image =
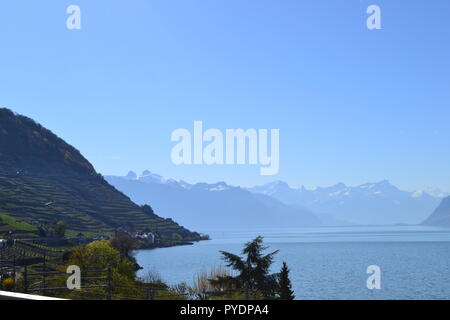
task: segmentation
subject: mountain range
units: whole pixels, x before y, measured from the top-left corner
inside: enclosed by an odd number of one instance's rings
[[[284,182],[279,181],[248,189],[253,193],[264,194],[277,199],[289,206],[305,208],[319,214],[325,214],[332,218],[347,222],[351,224],[364,225],[411,224],[418,224],[428,217],[430,213],[437,207],[441,199],[422,191],[409,192],[401,190],[386,180],[375,183],[367,183],[353,187],[340,183],[330,187],[318,187],[311,190],[304,187],[298,188],[292,188]]]
[[[251,228],[296,226],[368,225],[419,224],[437,207],[441,199],[422,191],[409,192],[400,190],[386,180],[376,183],[367,183],[353,188],[340,183],[330,187],[309,190],[305,188],[291,188],[287,183],[280,181],[250,188],[244,188],[231,186],[224,182],[213,184],[201,183],[193,184],[166,178],[146,170],[139,176],[131,170],[126,176],[105,176],[106,180],[139,204],[150,203],[162,216],[171,216],[181,223],[197,229]]]
[[[198,239],[200,235],[182,227],[170,219],[164,219],[156,215],[149,206],[140,206],[134,203],[125,195],[118,191],[103,178],[80,152],[50,131],[31,119],[14,113],[10,109],[1,108],[0,113],[0,233],[12,229],[29,234],[36,230],[33,226],[65,221],[69,231],[90,234],[110,233],[120,227],[142,231],[146,229],[158,231],[164,237],[171,239],[174,234],[190,240]]]
[[[249,229],[274,227],[303,226],[316,226],[322,224],[319,218],[307,210],[288,206],[276,199],[262,194],[254,194],[243,188],[230,186],[223,182],[213,184],[201,183],[193,184],[164,178],[159,175],[144,171],[142,175],[138,176],[132,171],[126,177],[105,176],[105,179],[119,190],[130,196],[133,201],[139,204],[150,203],[159,214],[172,217],[180,223],[196,230],[204,231],[211,230]]]

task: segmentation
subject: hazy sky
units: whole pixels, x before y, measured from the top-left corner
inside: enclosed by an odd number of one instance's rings
[[[377,1],[273,0],[144,0],[122,1],[90,0],[52,1],[17,0],[0,2],[0,105],[35,119],[76,147],[104,174],[125,174],[131,169],[139,172],[146,169],[168,176],[189,181],[226,182],[238,185],[251,185],[281,179],[295,186],[329,185],[342,182],[352,185],[386,179],[405,189],[436,187],[450,191],[450,17],[450,2],[446,0]],[[258,166],[174,166],[170,158],[172,131],[178,128],[192,129],[194,120],[202,120],[205,127],[224,130],[228,128],[280,129],[280,171],[277,176],[261,177]],[[382,30],[369,31],[366,26],[366,8],[372,4],[380,5],[382,12]],[[66,29],[66,8],[71,4],[80,5],[82,30]]]

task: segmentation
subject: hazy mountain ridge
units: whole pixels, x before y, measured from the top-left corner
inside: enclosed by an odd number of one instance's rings
[[[162,219],[149,210],[145,210],[134,203],[126,196],[107,183],[102,176],[98,174],[88,160],[83,157],[80,152],[60,138],[31,119],[14,113],[7,109],[0,109],[0,214],[16,218],[29,223],[46,223],[61,220],[66,221],[69,229],[77,231],[102,232],[111,232],[117,227],[124,227],[140,229],[152,229],[156,227],[160,233],[170,236],[174,233],[193,238],[198,236],[170,220]]]
[[[424,220],[438,204],[440,199],[432,196],[423,191],[407,192],[399,189],[386,180],[375,183],[367,183],[353,187],[340,183],[330,187],[318,187],[312,190],[304,188],[291,188],[285,182],[279,181],[260,186],[249,188],[251,192],[269,195],[278,199],[288,205],[296,207],[300,206],[317,213],[326,214],[336,219],[341,219],[354,224],[395,224],[402,223],[417,224]]]
[[[301,226],[318,226],[323,224],[319,218],[307,210],[293,208],[284,204],[278,200],[268,196],[252,193],[245,189],[228,185],[224,182],[213,184],[202,183],[192,184],[171,179],[165,179],[160,176],[145,171],[140,177],[130,172],[126,177],[104,176],[107,181],[126,194],[137,203],[151,203],[154,209],[161,215],[174,217],[179,222],[192,228],[205,231],[209,229],[248,229],[274,227]]]
[[[445,197],[447,198],[442,199],[442,201],[438,207],[436,209],[423,223],[425,225],[437,226],[446,227],[450,227],[450,197]]]
[[[255,225],[263,226],[269,224],[276,227],[284,225],[294,226],[339,225],[381,225],[404,224],[420,224],[439,205],[440,198],[433,196],[422,190],[411,192],[401,190],[386,180],[375,183],[367,183],[353,187],[341,183],[328,187],[318,187],[314,189],[298,188],[291,188],[286,182],[278,181],[250,188],[233,187],[222,181],[214,184],[202,183],[192,184],[163,177],[146,170],[139,176],[132,171],[126,177],[109,176],[105,177],[108,181],[133,199],[136,203],[152,202],[161,214],[175,216],[181,223],[190,216],[195,217],[191,222],[197,224],[199,220],[210,217],[219,221],[203,222],[201,228],[221,225],[232,227],[231,221],[221,221],[221,217],[231,215],[222,208],[230,208],[228,202],[234,202],[234,213],[250,225],[252,219],[260,219],[264,216],[253,213],[259,210],[265,214],[266,222],[257,221]],[[179,208],[177,203],[172,203],[171,198],[187,206]],[[253,206],[249,206],[248,199],[253,200]],[[135,183],[125,184],[127,180]],[[213,209],[216,205],[220,209]],[[244,191],[251,192],[252,196]],[[217,211],[216,215],[210,214]],[[300,214],[295,217],[295,212]],[[272,213],[266,211],[270,209]]]

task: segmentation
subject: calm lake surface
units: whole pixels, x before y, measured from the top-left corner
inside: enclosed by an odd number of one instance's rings
[[[158,271],[166,283],[173,284],[184,282],[192,284],[195,275],[201,271],[224,265],[219,250],[240,253],[244,243],[259,235],[264,236],[266,244],[273,250],[280,250],[272,272],[278,272],[282,261],[286,261],[291,270],[291,278],[297,299],[450,299],[450,230],[425,227],[328,227],[326,228],[309,228],[258,230],[258,232],[215,232],[209,233],[214,240],[201,242],[194,245],[152,250],[136,251],[137,262],[144,268],[137,275],[142,276],[149,271]],[[366,288],[367,277],[366,270],[369,265],[378,265],[382,270],[381,290],[370,291]]]

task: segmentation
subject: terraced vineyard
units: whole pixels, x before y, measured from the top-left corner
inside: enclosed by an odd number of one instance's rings
[[[25,174],[9,175],[2,174],[0,178],[0,193],[3,197],[0,201],[0,210],[24,221],[46,221],[65,220],[72,231],[111,232],[117,227],[131,225],[137,229],[143,229],[147,227],[156,228],[161,231],[174,229],[182,231],[180,227],[166,220],[153,215],[144,213],[142,209],[133,203],[125,196],[97,177],[84,178],[74,177],[63,177],[65,178],[26,176]]]
[[[64,251],[39,245],[24,241],[16,240],[13,244],[3,248],[0,248],[0,277],[10,274],[14,274],[23,271],[22,266],[30,266],[32,269],[41,267],[40,266],[43,262],[60,264],[62,260]]]
[[[12,229],[29,236],[36,233],[35,225],[39,223],[50,223],[58,221],[65,221],[70,232],[87,232],[91,234],[111,233],[118,227],[132,228],[139,231],[146,229],[156,230],[165,238],[171,238],[175,233],[187,240],[198,240],[200,236],[178,225],[171,220],[159,217],[150,210],[146,210],[135,204],[126,196],[107,183],[94,169],[92,165],[74,148],[29,118],[17,115],[6,109],[0,109],[0,234]]]

